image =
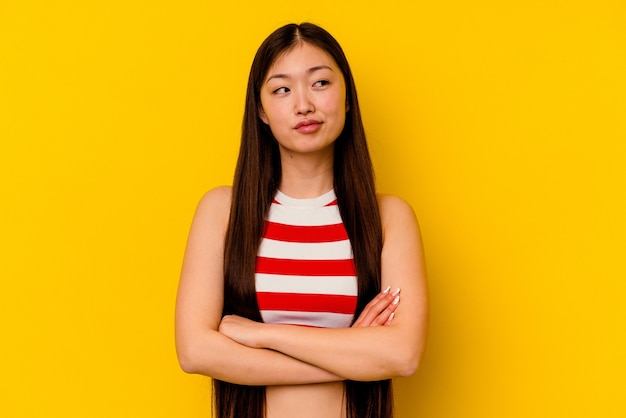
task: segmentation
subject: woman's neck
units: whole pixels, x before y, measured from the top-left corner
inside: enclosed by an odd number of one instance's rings
[[[281,166],[282,175],[279,188],[283,193],[291,197],[298,198],[312,198],[317,197],[331,190],[334,186],[333,167],[333,160],[332,155],[323,159],[300,158],[296,156],[281,159]]]

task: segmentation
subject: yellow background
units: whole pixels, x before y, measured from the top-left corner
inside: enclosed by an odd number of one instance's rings
[[[412,378],[397,381],[398,418],[605,417],[626,417],[626,302],[626,220],[626,8],[622,1],[393,1],[242,2],[178,1],[22,1],[0,0],[0,280],[0,417],[209,417],[209,379],[185,374],[177,366],[173,341],[174,298],[186,236],[195,205],[205,190],[231,181],[238,143],[247,73],[255,50],[268,33],[285,22],[310,20],[326,27],[342,43],[354,70],[381,191],[401,195],[414,206],[422,225],[428,263],[432,308],[430,343],[422,369]]]

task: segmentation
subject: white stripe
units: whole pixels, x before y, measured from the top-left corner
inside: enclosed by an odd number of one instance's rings
[[[333,295],[358,296],[358,284],[355,276],[294,276],[284,275],[262,274],[256,273],[256,292],[289,293],[316,294]]]
[[[276,204],[272,204],[268,216],[268,221],[290,225],[299,226],[309,226],[330,225],[343,223],[337,206],[333,206],[313,208],[306,207],[302,208],[296,207],[292,207]]]
[[[297,243],[280,241],[264,238],[259,247],[258,255],[263,257],[287,259],[302,260],[341,260],[353,258],[351,245],[349,240],[320,243]]]
[[[315,198],[293,198],[283,193],[279,190],[276,191],[275,199],[282,204],[293,207],[322,207],[336,200],[336,195],[333,189],[322,195]]]
[[[352,322],[353,315],[349,314],[345,314],[325,312],[312,312],[284,311],[278,311],[262,310],[261,313],[262,318],[265,323],[280,324],[290,324],[332,328],[349,328]]]

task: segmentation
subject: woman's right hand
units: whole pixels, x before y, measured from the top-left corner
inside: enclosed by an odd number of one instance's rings
[[[390,292],[391,287],[390,286],[381,292],[371,301],[365,307],[360,315],[352,326],[353,327],[385,326],[390,325],[394,317],[394,313],[400,301],[400,288]]]

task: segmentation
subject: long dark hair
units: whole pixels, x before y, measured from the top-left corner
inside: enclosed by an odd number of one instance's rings
[[[278,146],[269,128],[259,117],[261,87],[270,67],[279,56],[303,42],[320,48],[333,58],[342,72],[345,81],[348,112],[343,130],[335,142],[334,163],[334,186],[340,213],[352,245],[358,280],[357,317],[369,301],[380,291],[382,238],[382,229],[376,195],[373,169],[365,137],[355,86],[348,62],[338,42],[325,30],[311,23],[286,25],[276,30],[262,43],[253,61],[248,82],[240,150],[234,179],[229,223],[225,242],[224,265],[224,314],[235,314],[262,322],[256,298],[254,277],[256,257],[262,234],[263,223],[279,184],[281,176],[281,165]],[[216,418],[261,418],[265,416],[265,387],[237,385],[213,379]],[[391,380],[372,382],[345,381],[348,418],[392,418]]]

